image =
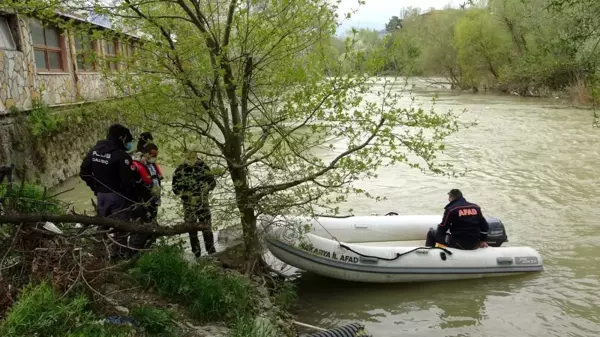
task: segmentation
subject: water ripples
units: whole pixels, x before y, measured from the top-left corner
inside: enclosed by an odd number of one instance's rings
[[[545,272],[530,276],[416,285],[355,285],[305,274],[301,280],[301,306],[300,319],[317,325],[340,324],[362,321],[375,336],[592,336],[600,331],[600,298],[597,294],[600,284],[600,206],[597,163],[600,153],[600,131],[591,128],[591,116],[578,110],[558,109],[544,102],[503,97],[460,95],[441,95],[436,104],[436,110],[467,108],[466,119],[478,119],[480,124],[453,136],[442,159],[469,170],[465,176],[455,179],[426,175],[419,171],[400,166],[381,170],[379,179],[361,184],[374,194],[386,196],[388,201],[375,203],[359,198],[350,201],[349,206],[361,206],[361,214],[384,213],[392,209],[407,214],[441,213],[445,204],[445,193],[451,188],[460,187],[468,199],[478,203],[486,214],[501,218],[506,225],[511,245],[529,245],[539,250],[545,260]],[[427,97],[421,96],[417,100],[427,106]]]

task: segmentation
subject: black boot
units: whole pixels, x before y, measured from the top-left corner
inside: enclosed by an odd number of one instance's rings
[[[200,257],[201,255],[201,248],[198,235],[198,232],[189,232],[189,236],[191,248],[196,258]]]
[[[208,255],[212,254],[216,252],[214,240],[214,235],[212,231],[211,230],[207,230],[202,232],[203,238],[207,252]]]

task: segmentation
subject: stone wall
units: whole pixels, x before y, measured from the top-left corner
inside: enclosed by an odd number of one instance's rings
[[[9,22],[16,26],[14,39],[16,44],[23,47],[16,51],[10,50],[0,50],[0,115],[8,113],[13,107],[21,110],[30,108],[32,104],[33,90],[35,86],[35,68],[31,46],[31,38],[27,21],[20,18],[14,18]]]
[[[75,61],[76,55],[73,32],[62,32],[65,39],[64,53],[65,57],[65,72],[40,72],[36,69],[30,25],[30,20],[25,17],[10,16],[10,24],[14,27],[15,34],[14,39],[18,47],[17,51],[0,49],[0,116],[9,113],[13,107],[21,111],[26,111],[32,108],[34,99],[40,98],[43,102],[51,106],[108,99],[126,94],[117,89],[111,81],[103,76],[101,72],[80,72]],[[97,52],[99,57],[103,57],[104,49],[104,42],[100,42]],[[126,52],[121,47],[119,53]]]
[[[69,115],[73,121],[60,126],[58,130],[49,135],[39,138],[33,137],[27,126],[27,117],[21,116],[0,118],[0,165],[6,165],[15,164],[16,174],[19,180],[24,177],[29,182],[34,182],[49,187],[57,185],[78,174],[81,161],[88,150],[99,140],[105,138],[108,126],[117,120],[120,116],[112,116],[101,112],[102,107],[99,103],[94,105],[98,108],[98,117],[93,114],[84,115],[80,112],[82,108],[61,111],[61,113]],[[91,109],[89,104],[86,109]]]
[[[27,123],[29,115],[37,99],[50,106],[58,114],[77,112],[79,108],[69,107],[70,104],[100,101],[126,94],[116,88],[110,79],[105,78],[101,72],[82,72],[77,68],[75,42],[72,32],[63,32],[64,42],[64,72],[39,72],[36,67],[29,19],[21,16],[0,13],[9,20],[17,50],[0,50],[0,165],[15,164],[18,178],[25,177],[28,181],[40,183],[49,187],[56,185],[77,174],[83,157],[89,148],[105,137],[106,129],[111,122],[118,120],[120,116],[110,116],[99,114],[91,114],[79,115],[70,122],[40,139],[32,136]],[[100,41],[97,51],[99,58],[103,57],[104,49],[104,42]],[[7,116],[14,108],[22,114]],[[101,104],[90,104],[95,107]]]
[[[108,97],[107,90],[106,81],[104,81],[101,74],[93,73],[84,73],[78,75],[79,79],[77,83],[78,88],[77,88],[80,99],[87,100],[99,100],[104,99]]]
[[[49,105],[57,105],[76,102],[76,92],[75,87],[73,84],[73,77],[69,74],[38,74],[38,89],[42,97],[42,101]]]

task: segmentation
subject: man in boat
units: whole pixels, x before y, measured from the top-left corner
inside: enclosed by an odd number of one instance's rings
[[[478,205],[468,202],[463,196],[461,191],[457,189],[452,189],[448,194],[449,203],[445,207],[442,221],[435,230],[431,228],[427,234],[426,246],[433,247],[439,244],[453,248],[468,250],[487,247],[486,239],[489,226],[486,220],[482,214],[481,209]],[[452,234],[446,234],[449,229]]]

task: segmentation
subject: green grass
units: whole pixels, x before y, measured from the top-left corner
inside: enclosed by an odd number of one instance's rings
[[[170,337],[176,335],[174,324],[172,320],[174,318],[172,313],[165,309],[148,306],[140,306],[132,310],[132,316],[147,333],[152,336]]]
[[[182,253],[182,248],[175,246],[162,246],[153,251],[142,255],[131,272],[135,279],[147,288],[153,288],[160,294],[183,305],[201,322],[220,322],[233,323],[238,317],[253,317],[256,302],[253,296],[254,290],[249,280],[241,276],[223,272],[220,268],[205,262],[193,265],[184,260]]]
[[[19,213],[30,213],[37,214],[41,213],[56,214],[64,214],[67,209],[67,205],[54,198],[49,198],[48,194],[45,197],[43,187],[32,184],[24,184],[21,189],[21,184],[13,184],[11,191],[8,193],[7,184],[0,184],[0,197],[5,198],[4,205],[6,208]]]
[[[129,328],[106,325],[99,323],[100,319],[88,308],[88,300],[82,296],[71,298],[61,298],[46,282],[38,285],[29,285],[24,288],[18,300],[8,312],[4,320],[0,322],[0,336],[25,337],[45,336],[52,337],[64,336],[69,337],[117,337],[128,336]]]
[[[256,324],[252,317],[244,316],[242,317],[238,317],[234,322],[231,330],[229,336],[232,337],[270,337],[275,336],[276,331],[270,326],[265,324]]]

